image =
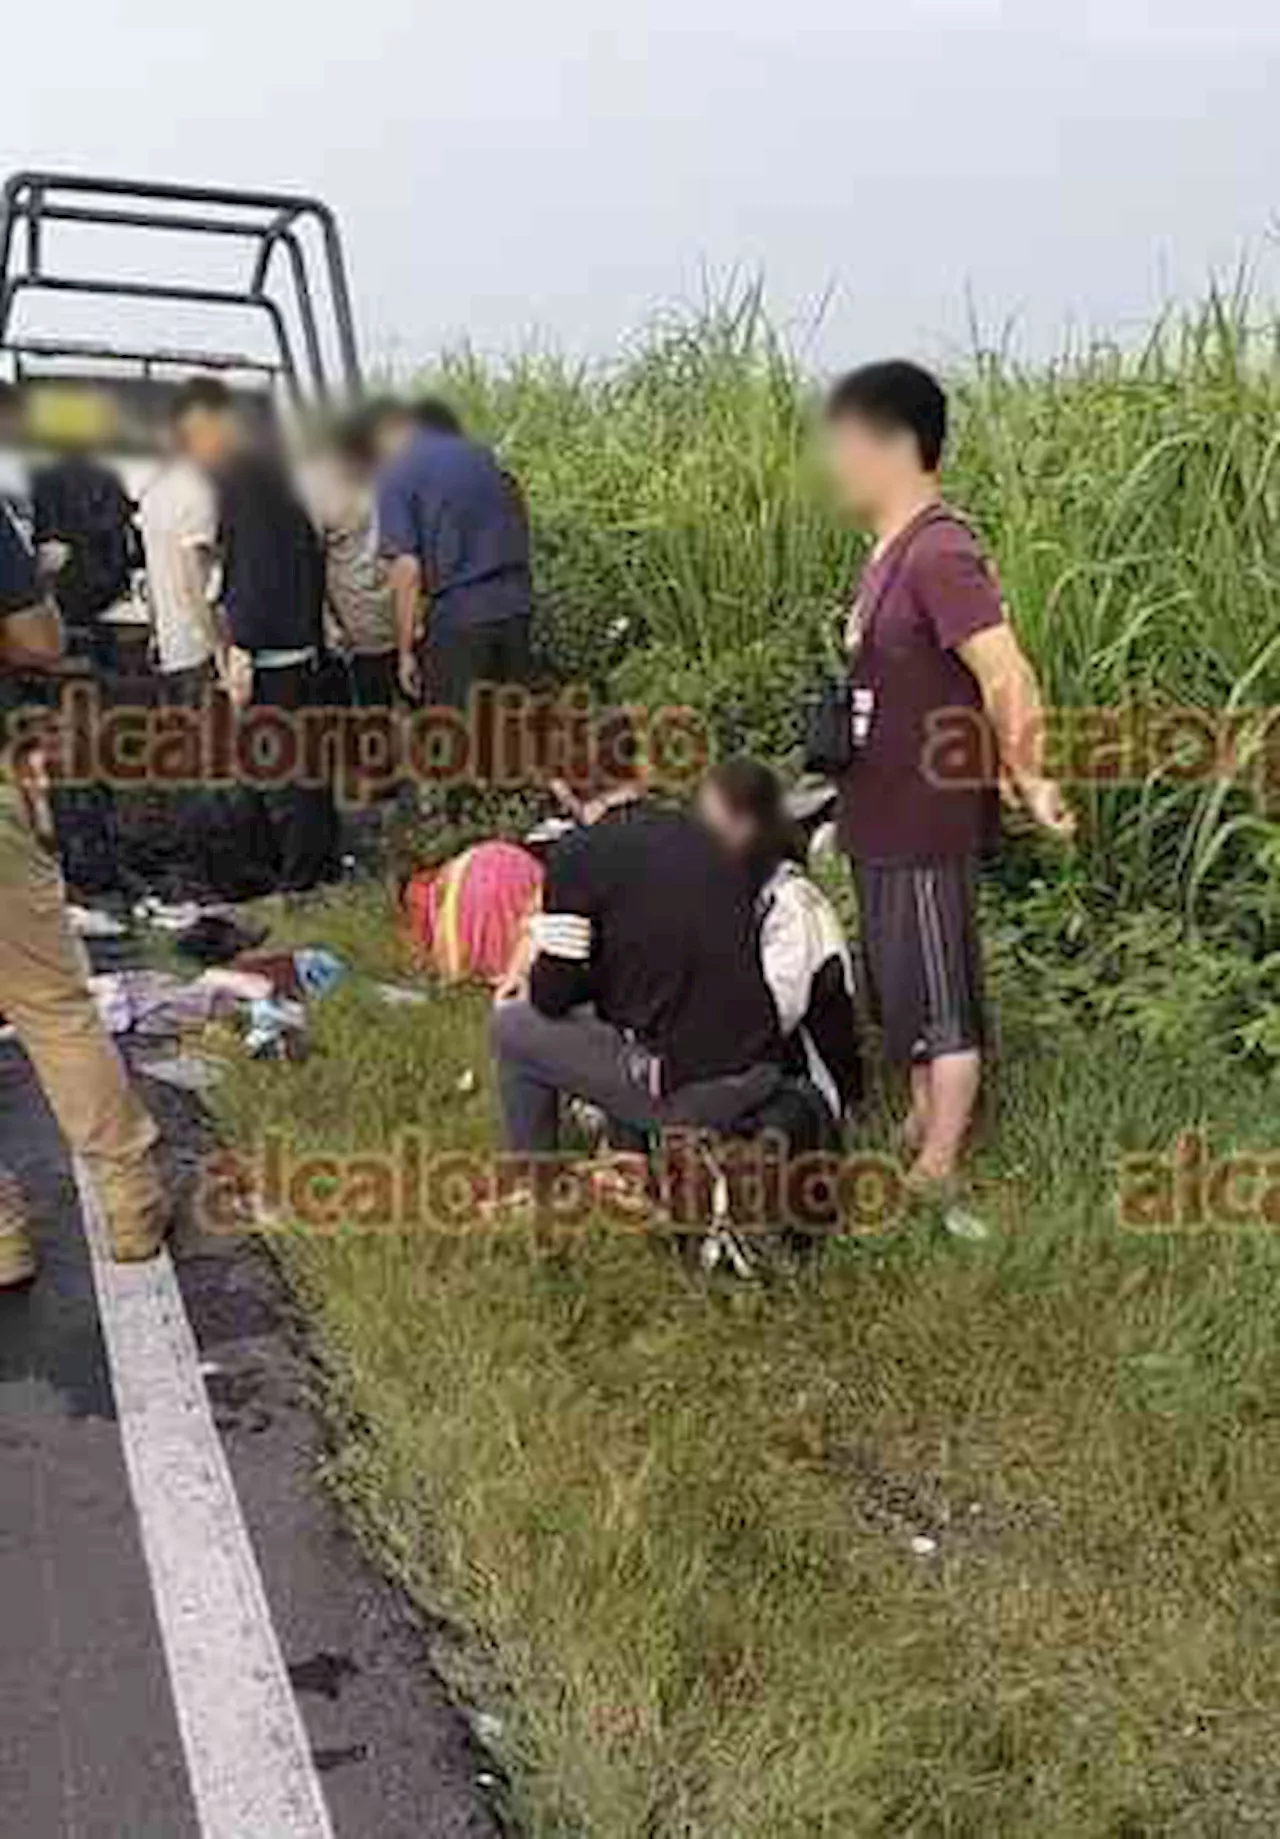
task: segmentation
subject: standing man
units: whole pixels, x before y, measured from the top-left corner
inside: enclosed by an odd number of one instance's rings
[[[1043,713],[1036,677],[1004,615],[999,586],[970,529],[942,500],[939,473],[947,430],[947,398],[935,378],[911,363],[894,361],[857,369],[834,385],[826,409],[828,463],[840,505],[876,538],[849,621],[847,637],[855,699],[854,758],[841,786],[840,834],[854,867],[868,980],[889,1058],[910,1068],[912,1103],[904,1131],[914,1187],[945,1193],[954,1176],[979,1093],[984,1033],[976,894],[976,863],[998,834],[997,779],[1050,834],[1069,838],[1075,826],[1056,783],[1043,773]]]
[[[7,749],[0,767],[0,1008],[14,1025],[66,1139],[86,1164],[105,1214],[113,1256],[120,1261],[146,1260],[161,1248],[170,1212],[154,1157],[157,1128],[132,1087],[117,1052],[102,1028],[88,983],[86,959],[67,922],[61,877],[48,838],[47,801],[37,752],[29,751],[14,759]],[[9,507],[0,502],[0,718],[20,699],[20,679],[55,671],[63,652],[59,615],[39,589],[32,552]],[[24,1283],[35,1274],[36,1259],[14,1183],[0,1179],[0,1289]],[[12,406],[6,388],[0,385],[0,440]]]
[[[335,638],[345,656],[354,704],[362,708],[393,708],[398,700],[398,640],[395,596],[386,560],[379,551],[375,511],[368,473],[368,448],[359,419],[340,424],[330,442],[312,461],[304,474],[304,496],[324,549],[327,612]]]
[[[389,560],[397,612],[400,683],[408,696],[466,711],[477,685],[521,682],[528,674],[532,594],[529,526],[519,488],[486,447],[467,438],[451,409],[429,398],[412,408],[394,403],[376,404],[366,419],[382,469],[378,483],[378,526],[382,550]]]
[[[225,644],[213,596],[218,518],[216,495],[207,477],[188,459],[175,450],[142,496],[140,522],[146,569],[148,598],[164,699],[171,706],[199,707],[206,698]]]
[[[281,462],[249,441],[229,389],[217,378],[195,378],[176,392],[172,420],[180,452],[212,481],[218,504],[218,546],[223,572],[222,600],[232,646],[242,657],[247,673],[242,705],[301,716],[324,705],[323,651],[324,559],[318,538]],[[334,876],[337,858],[337,818],[327,771],[317,778],[311,749],[300,744],[290,777],[266,790],[263,801],[273,835],[279,891],[303,892]],[[237,679],[233,654],[230,673],[233,685]]]

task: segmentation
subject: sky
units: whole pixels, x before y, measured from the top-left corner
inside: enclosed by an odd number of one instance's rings
[[[1280,10],[1269,0],[917,0],[633,0],[621,7],[562,0],[422,4],[420,0],[219,0],[213,7],[175,7],[171,0],[64,0],[53,19],[30,0],[6,10],[0,170],[37,166],[302,190],[326,196],[342,218],[365,354],[407,369],[465,339],[487,355],[534,345],[607,359],[658,313],[759,274],[776,315],[817,367],[830,369],[887,351],[938,359],[962,352],[975,325],[1038,358],[1081,336],[1133,337],[1167,301],[1187,300],[1250,257],[1268,294],[1280,273],[1273,237],[1280,224]],[[66,302],[42,324],[92,330]],[[142,251],[121,241],[109,261],[139,273]]]

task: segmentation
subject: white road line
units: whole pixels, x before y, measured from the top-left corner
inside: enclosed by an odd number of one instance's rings
[[[198,1351],[168,1252],[146,1265],[118,1266],[110,1260],[102,1214],[86,1170],[77,1159],[75,1171],[124,1452],[202,1839],[333,1839],[331,1822],[269,1610],[266,1595],[199,1369]]]

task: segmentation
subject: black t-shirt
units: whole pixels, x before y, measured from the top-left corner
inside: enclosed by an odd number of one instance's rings
[[[223,598],[235,644],[250,653],[320,646],[324,596],[324,558],[320,541],[282,466],[264,457],[253,454],[236,459],[219,478],[219,539],[224,575]]]
[[[58,461],[35,474],[32,491],[36,543],[57,540],[66,544],[71,554],[57,578],[55,590],[60,610],[69,626],[83,629],[127,594],[137,545],[133,524],[133,506],[115,473],[92,459],[76,456]]]
[[[531,976],[531,1000],[541,1012],[556,1017],[589,1002],[604,1019],[633,1034],[662,1061],[664,1091],[743,1070],[781,1054],[775,1011],[762,973],[750,883],[705,828],[681,814],[641,801],[622,806],[558,843],[548,860],[538,955]]]

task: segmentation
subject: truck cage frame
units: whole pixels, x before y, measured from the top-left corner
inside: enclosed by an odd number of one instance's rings
[[[246,371],[281,380],[295,408],[309,398],[322,407],[338,396],[356,398],[362,379],[342,241],[333,211],[320,200],[306,195],[129,180],[92,175],[26,171],[10,176],[0,194],[0,352],[9,354],[21,381],[28,361],[75,357],[137,364],[149,379],[157,366]],[[37,338],[10,334],[15,305],[28,292],[171,302],[220,309],[250,309],[266,319],[276,352],[273,361],[226,352],[116,346],[108,342]],[[51,271],[45,264],[46,226],[70,224],[236,239],[246,245],[250,263],[243,288],[213,287]],[[337,379],[330,374],[308,247],[319,233],[321,271],[331,319],[328,343],[336,355]],[[284,256],[306,367],[300,370],[284,306],[269,285]]]

